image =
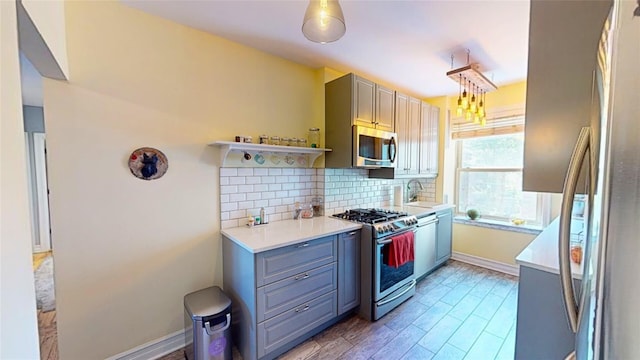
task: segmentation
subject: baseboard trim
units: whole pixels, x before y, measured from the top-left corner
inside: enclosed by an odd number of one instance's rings
[[[452,252],[452,259],[481,267],[511,275],[518,276],[519,274],[519,265],[513,265],[500,262],[476,256],[458,252]]]
[[[163,337],[153,340],[121,353],[108,358],[105,360],[143,360],[156,359],[182,348],[185,347],[185,330],[180,330]]]

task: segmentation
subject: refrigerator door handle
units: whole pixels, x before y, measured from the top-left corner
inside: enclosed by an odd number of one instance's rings
[[[570,248],[570,230],[572,207],[574,201],[576,188],[581,169],[585,156],[590,149],[591,131],[590,127],[582,127],[570,160],[569,166],[564,183],[561,210],[560,215],[558,251],[562,294],[570,329],[576,334],[578,327],[578,317],[579,309],[573,285],[573,279],[571,271]]]

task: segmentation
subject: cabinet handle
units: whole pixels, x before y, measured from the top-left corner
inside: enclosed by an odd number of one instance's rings
[[[348,233],[348,235],[355,235],[358,233],[355,231]]]
[[[296,248],[300,248],[307,247],[310,245],[308,242],[303,243],[305,244],[297,245]]]
[[[297,308],[295,311],[299,313],[299,312],[303,312],[309,310],[310,308],[310,306],[308,305],[306,305],[302,308]]]
[[[309,274],[308,273],[304,273],[304,274],[297,275],[294,279],[296,280],[300,280],[309,278]]]

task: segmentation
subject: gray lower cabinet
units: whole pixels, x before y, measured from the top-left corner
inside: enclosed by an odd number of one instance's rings
[[[338,236],[338,315],[344,314],[358,306],[360,302],[360,230],[347,233],[343,233]]]
[[[262,357],[294,340],[301,335],[313,330],[315,328],[336,317],[336,292],[334,291],[291,309],[277,316],[258,324],[258,357]]]
[[[359,286],[359,261],[360,231],[327,236],[255,254],[223,235],[223,285],[225,293],[232,299],[232,340],[245,360],[272,359],[337,321],[338,315],[346,312],[359,304]]]
[[[337,275],[336,262],[315,268],[265,286],[259,287],[257,291],[258,321],[263,321],[283,312],[293,307],[299,303],[309,301],[323,294],[336,290],[336,279]]]
[[[437,236],[436,247],[436,265],[439,265],[445,262],[452,256],[452,209],[448,209],[436,213],[438,221],[436,232]]]
[[[569,327],[563,303],[559,275],[529,267],[524,265],[520,265],[518,296],[518,304],[516,330],[515,359],[522,360],[555,359],[564,359],[575,347],[575,336]],[[575,289],[580,289],[580,280],[574,280]]]

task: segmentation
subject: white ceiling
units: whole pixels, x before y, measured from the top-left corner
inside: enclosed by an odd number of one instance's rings
[[[326,66],[342,72],[355,72],[379,82],[387,83],[417,96],[426,97],[457,93],[459,86],[444,75],[451,67],[451,55],[454,54],[454,69],[467,63],[466,49],[470,50],[471,62],[478,62],[483,73],[499,86],[526,79],[527,66],[529,0],[485,0],[466,1],[444,0],[436,1],[340,0],[347,27],[346,34],[336,42],[322,45],[308,41],[301,32],[302,21],[308,2],[303,0],[278,1],[274,0],[208,0],[166,0],[160,1],[138,0],[121,0],[124,4],[219,36],[315,68]]]

